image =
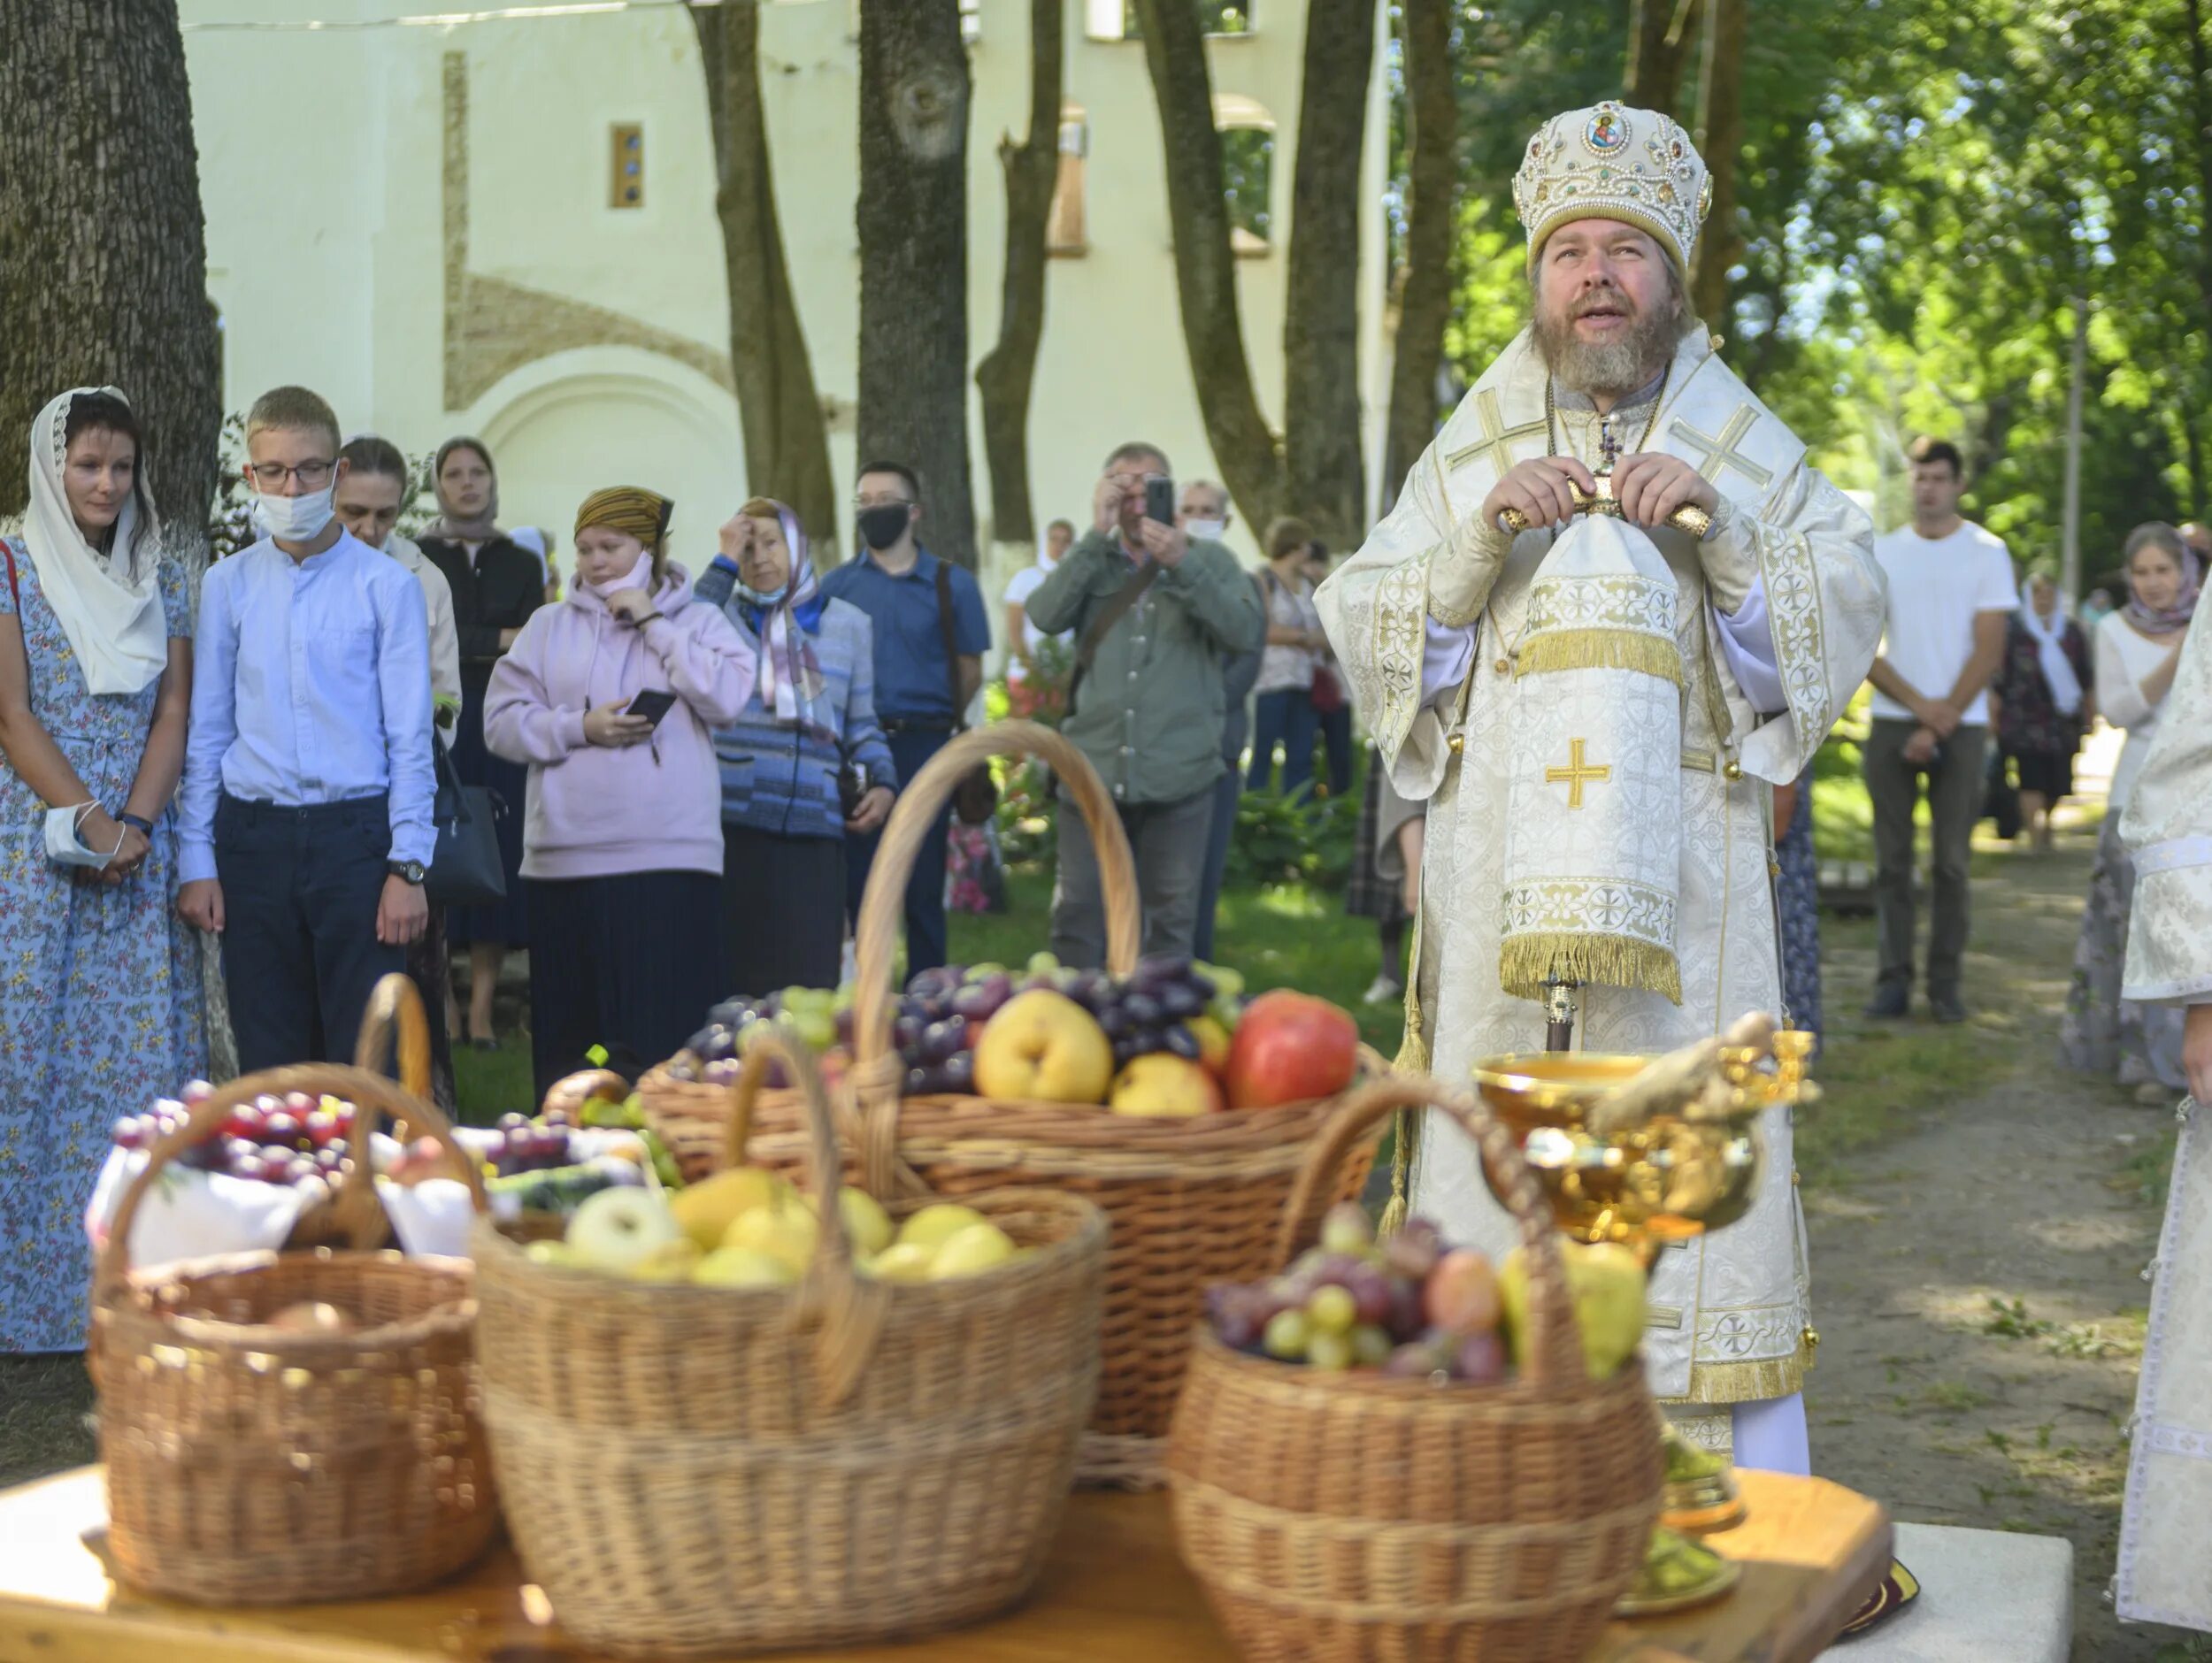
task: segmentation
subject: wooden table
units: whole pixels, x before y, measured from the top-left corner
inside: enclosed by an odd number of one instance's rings
[[[500,1547],[464,1577],[420,1596],[364,1604],[216,1611],[139,1597],[111,1583],[98,1549],[106,1520],[101,1472],[89,1467],[0,1493],[0,1663],[603,1663],[550,1627],[541,1594],[523,1583],[511,1552]],[[1164,1495],[1079,1494],[1037,1594],[1002,1621],[930,1641],[839,1652],[845,1663],[1232,1663],[1235,1656],[1179,1562]],[[1741,1584],[1724,1600],[1701,1611],[1609,1628],[1589,1663],[1792,1663],[1817,1655],[1888,1567],[1892,1528],[1879,1505],[1825,1481],[1741,1473],[1751,1516],[1744,1526],[1709,1540],[1745,1564]]]

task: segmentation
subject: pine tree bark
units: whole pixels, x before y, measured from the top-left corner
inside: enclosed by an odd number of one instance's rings
[[[926,540],[932,551],[973,570],[977,562],[967,418],[966,152],[970,79],[956,0],[861,0],[860,19],[858,242],[861,257],[856,429],[861,460],[894,459],[915,470],[922,480]]]
[[[1632,0],[1624,79],[1624,103],[1672,115],[1678,101],[1681,79],[1689,53],[1691,28],[1700,0]]]
[[[1367,520],[1357,364],[1360,258],[1360,172],[1374,46],[1375,0],[1310,0],[1306,20],[1298,142],[1287,260],[1285,334],[1285,467],[1286,503],[1340,549],[1358,542]]]
[[[1180,314],[1199,410],[1217,466],[1247,524],[1261,528],[1284,510],[1284,460],[1258,405],[1242,334],[1220,140],[1214,120],[1210,77],[1197,10],[1186,0],[1137,0],[1147,64],[1160,119]]]
[[[1028,471],[1027,423],[1046,308],[1047,239],[1059,169],[1058,146],[1064,80],[1064,7],[1062,0],[1031,0],[1031,70],[1028,130],[1022,143],[1002,135],[998,149],[1007,201],[1000,332],[996,344],[976,368],[991,505],[991,532],[994,542],[1033,548],[1037,536]]]
[[[35,416],[54,395],[76,386],[114,384],[127,395],[147,433],[147,473],[169,550],[195,573],[204,563],[207,519],[215,493],[221,410],[219,333],[205,287],[205,242],[187,73],[175,0],[45,0],[0,5],[0,438],[9,448],[0,472],[0,516],[22,511],[28,494],[24,447]]]
[[[838,548],[837,494],[830,467],[825,418],[789,275],[775,195],[758,65],[758,6],[755,0],[733,0],[733,4],[690,11],[699,37],[718,176],[717,212],[724,239],[730,316],[731,360],[739,405],[749,490],[787,502],[821,548]]]
[[[1697,143],[1711,175],[1711,206],[1701,233],[1691,285],[1694,311],[1711,329],[1728,332],[1729,271],[1741,256],[1742,244],[1736,226],[1738,159],[1742,140],[1740,105],[1742,57],[1746,31],[1747,0],[1709,0]]]
[[[1401,291],[1386,445],[1386,489],[1393,493],[1434,435],[1438,409],[1437,387],[1452,294],[1459,169],[1457,165],[1458,115],[1451,49],[1452,10],[1450,0],[1403,0],[1403,48],[1408,106],[1408,218],[1405,273]]]

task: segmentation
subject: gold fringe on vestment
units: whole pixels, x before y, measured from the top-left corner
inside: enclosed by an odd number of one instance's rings
[[[1682,1003],[1678,964],[1672,950],[1651,942],[1613,937],[1561,932],[1534,932],[1510,938],[1502,946],[1500,970],[1502,990],[1517,997],[1542,1001],[1549,980],[1643,989],[1662,994],[1678,1006]]]
[[[1532,674],[1578,669],[1609,669],[1641,672],[1683,687],[1685,681],[1679,648],[1672,640],[1641,632],[1618,629],[1579,629],[1557,631],[1536,635],[1520,648],[1515,660],[1515,678]]]

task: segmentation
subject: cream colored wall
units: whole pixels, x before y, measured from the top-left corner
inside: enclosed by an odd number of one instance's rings
[[[479,432],[498,454],[506,518],[566,529],[576,501],[595,486],[626,479],[676,498],[675,539],[695,565],[745,487],[734,400],[708,375],[660,352],[564,339],[456,410],[444,401],[443,75],[448,54],[467,54],[467,270],[644,322],[720,357],[728,348],[723,253],[713,209],[714,170],[695,34],[680,12],[657,11],[459,26],[302,33],[233,33],[195,27],[219,20],[373,18],[413,9],[412,0],[183,0],[214,294],[226,318],[226,403],[235,410],[279,380],[303,380],[330,395],[347,429],[372,428],[419,452],[455,431]],[[1219,474],[1204,439],[1179,326],[1157,119],[1140,43],[1088,40],[1082,0],[1068,0],[1067,96],[1088,115],[1087,254],[1052,261],[1032,425],[1032,480],[1040,517],[1083,518],[1100,461],[1115,442],[1140,434],[1164,446],[1181,477]],[[818,386],[833,405],[833,464],[850,479],[857,312],[856,53],[850,0],[786,0],[762,11],[762,50],[781,220]],[[1253,99],[1276,119],[1275,251],[1238,265],[1247,343],[1264,410],[1280,419],[1284,269],[1302,44],[1302,0],[1258,0],[1258,30],[1209,44],[1217,91]],[[995,142],[1026,125],[1027,0],[982,0],[970,137],[970,349],[979,359],[995,340],[1004,211]],[[607,127],[627,119],[646,126],[646,206],[629,211],[606,206]],[[1363,288],[1363,377],[1371,452],[1378,448],[1386,377],[1379,261],[1371,251]],[[1379,251],[1384,111],[1373,98],[1363,196],[1369,250]],[[977,508],[987,548],[988,496],[979,432],[974,441]]]

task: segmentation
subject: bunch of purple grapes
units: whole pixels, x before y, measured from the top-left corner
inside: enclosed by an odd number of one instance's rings
[[[343,1169],[349,1156],[355,1106],[334,1098],[294,1092],[282,1096],[266,1094],[232,1110],[217,1134],[182,1152],[178,1162],[187,1168],[271,1184],[321,1187]],[[184,1123],[193,1106],[212,1092],[212,1085],[195,1081],[175,1100],[160,1100],[144,1113],[118,1120],[111,1133],[115,1146],[127,1150],[147,1149]]]
[[[1184,956],[1156,955],[1141,959],[1126,980],[1110,984],[1100,1002],[1088,1005],[1111,1043],[1117,1069],[1138,1057],[1164,1051],[1190,1061],[1199,1061],[1203,1048],[1190,1022],[1208,1014],[1223,992],[1218,973]]]
[[[526,1172],[559,1168],[572,1164],[568,1129],[562,1123],[540,1123],[521,1114],[511,1112],[501,1116],[495,1128],[503,1141],[487,1156],[498,1176],[511,1176]]]

